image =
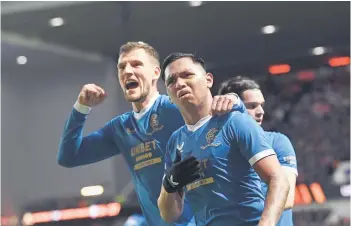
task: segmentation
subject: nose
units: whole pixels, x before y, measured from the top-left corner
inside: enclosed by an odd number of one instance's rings
[[[128,74],[133,74],[133,68],[128,62],[125,66],[123,73],[123,74],[130,75]]]
[[[256,108],[256,112],[255,112],[257,117],[260,117],[264,115],[264,110],[262,106],[260,105]]]
[[[185,83],[183,79],[178,77],[176,80],[175,87],[177,89],[181,89],[185,87]]]

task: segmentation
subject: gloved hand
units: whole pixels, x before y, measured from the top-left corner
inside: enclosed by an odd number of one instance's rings
[[[181,153],[179,149],[177,149],[176,152],[176,157],[171,167],[167,170],[163,179],[163,186],[164,188],[168,193],[181,192],[183,187],[192,182],[200,178],[200,162],[193,156],[187,157],[186,159],[182,160],[181,159]]]

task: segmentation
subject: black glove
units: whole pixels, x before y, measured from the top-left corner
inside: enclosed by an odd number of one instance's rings
[[[179,192],[183,190],[181,189],[188,184],[200,178],[200,164],[198,160],[193,156],[188,157],[185,159],[181,161],[181,154],[179,150],[177,148],[176,153],[176,157],[172,165],[166,172],[163,181],[163,185],[165,190],[169,193]]]

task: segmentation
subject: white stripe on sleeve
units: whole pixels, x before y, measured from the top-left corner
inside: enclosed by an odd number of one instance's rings
[[[272,149],[269,149],[262,151],[258,153],[249,159],[249,162],[252,167],[257,161],[261,160],[261,159],[271,155],[276,155],[275,151]]]

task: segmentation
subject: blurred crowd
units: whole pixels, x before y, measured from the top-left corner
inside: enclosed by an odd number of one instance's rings
[[[339,72],[332,74],[326,78],[309,82],[293,82],[279,86],[265,85],[263,87],[266,100],[266,120],[263,124],[265,129],[278,131],[287,135],[291,140],[296,152],[298,164],[298,169],[299,175],[296,182],[310,184],[314,182],[321,183],[328,198],[336,197],[340,197],[340,192],[339,187],[332,184],[331,179],[331,175],[340,161],[350,160],[350,74],[347,72]],[[326,210],[306,211],[294,213],[294,223],[298,226],[342,226],[351,224],[349,219],[337,218],[330,222],[327,220],[331,217],[330,210]]]
[[[296,183],[307,183],[318,182],[326,186],[330,183],[330,172],[338,161],[349,160],[350,140],[350,98],[349,94],[350,86],[350,74],[341,72],[333,74],[326,78],[306,83],[291,83],[281,86],[281,90],[275,90],[272,94],[266,86],[265,94],[266,102],[266,120],[264,124],[265,129],[278,131],[287,135],[291,140],[294,146],[297,155],[299,176]]]

